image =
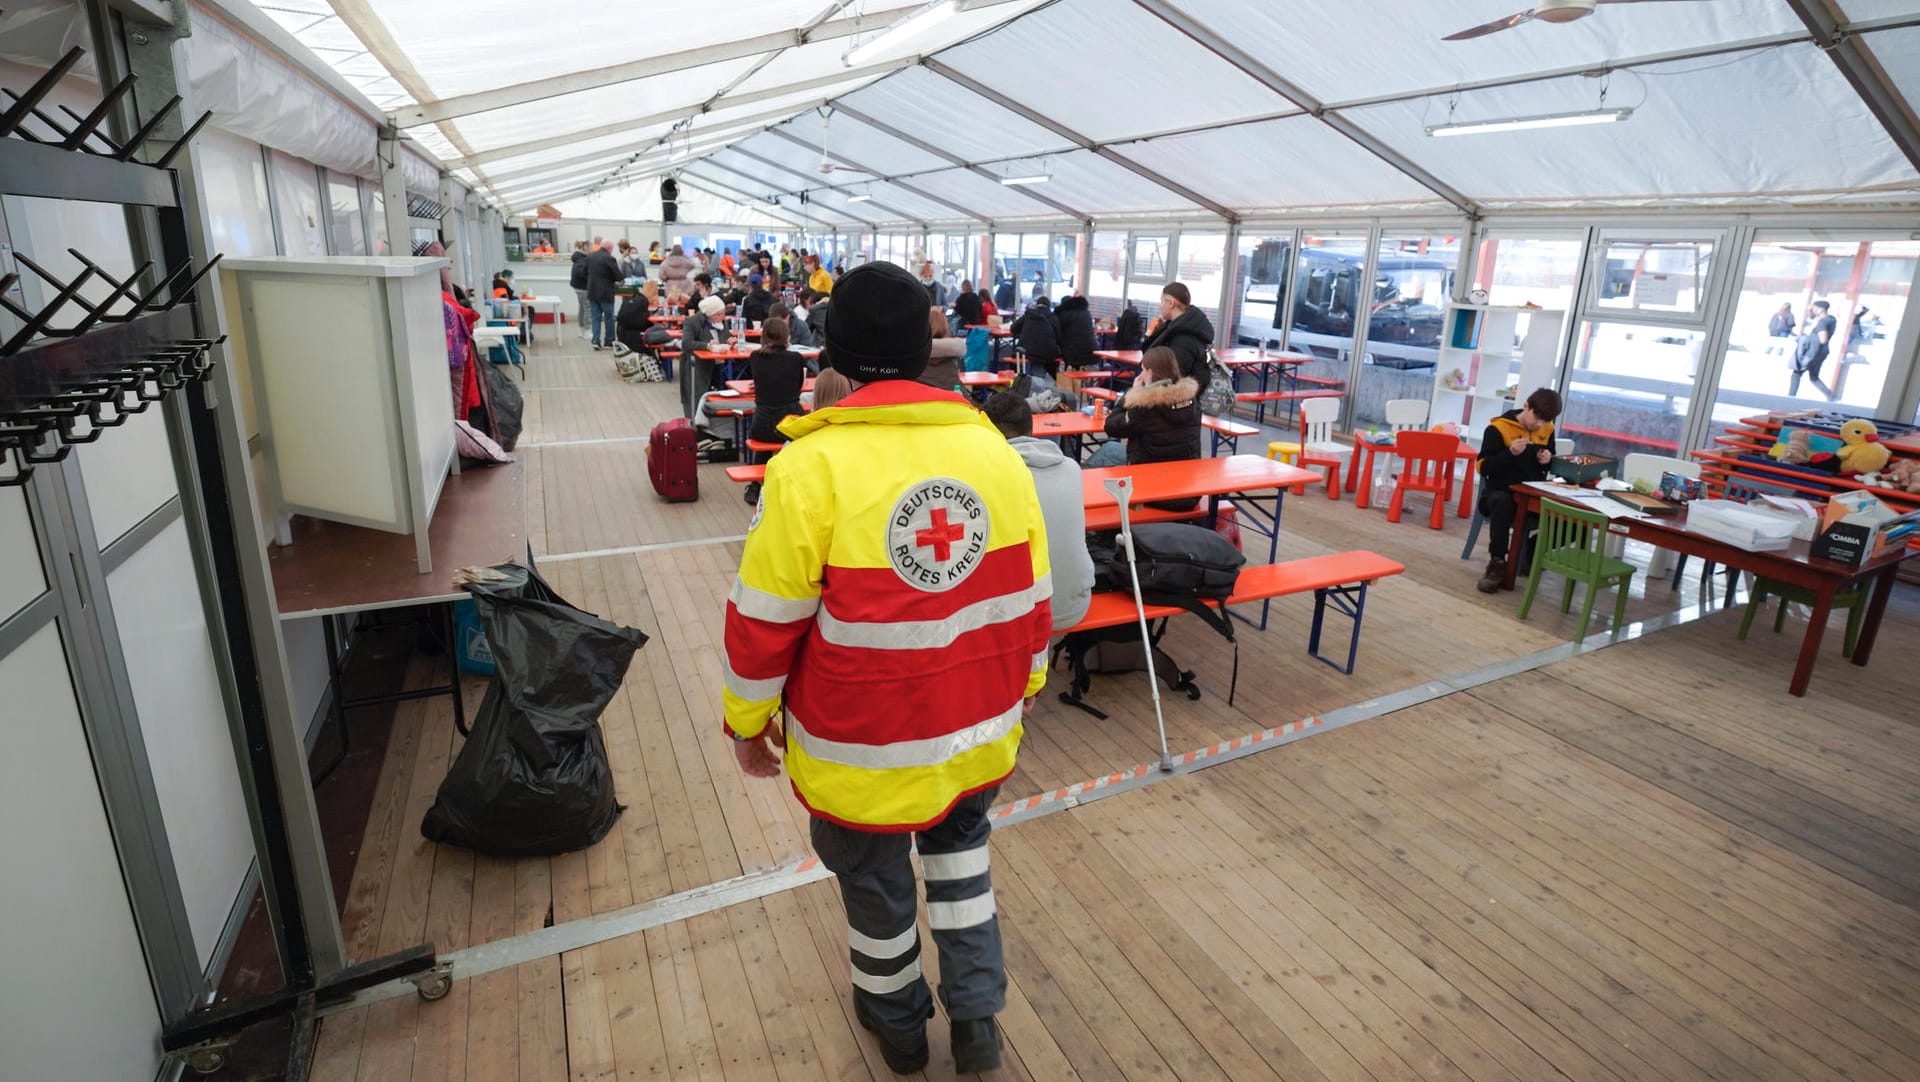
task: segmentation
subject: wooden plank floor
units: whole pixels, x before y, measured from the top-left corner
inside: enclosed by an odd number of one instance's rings
[[[1876,665],[1861,671],[1825,658],[1805,701],[1784,695],[1798,628],[1735,645],[1730,612],[1152,788],[1004,830],[995,843],[1001,910],[1008,929],[1010,1078],[1611,1077],[1920,1077],[1916,976],[1920,731],[1902,705],[1920,696],[1920,671],[1894,663],[1920,627],[1920,591],[1900,588]],[[425,843],[416,828],[458,743],[442,701],[401,707],[343,922],[356,958],[431,937],[443,951],[618,908],[803,856],[804,819],[783,785],[746,782],[715,735],[722,600],[739,556],[733,540],[566,560],[569,553],[738,535],[750,513],[716,467],[705,467],[699,504],[662,506],[645,483],[643,441],[541,447],[550,441],[633,437],[676,409],[670,387],[619,385],[599,354],[532,364],[525,448],[543,572],[565,597],[653,635],[603,721],[625,816],[598,846],[551,860],[499,861]],[[887,1077],[871,1045],[850,1021],[842,913],[832,884],[817,885],[469,981],[438,1005],[397,1001],[327,1019],[316,1078]],[[1281,558],[1364,545],[1406,561],[1410,571],[1371,596],[1360,671],[1350,679],[1303,656],[1309,604],[1282,601],[1267,633],[1242,632],[1240,695],[1227,707],[1225,644],[1197,627],[1176,627],[1168,644],[1207,689],[1201,701],[1165,700],[1175,753],[1547,647],[1571,626],[1551,605],[1517,624],[1513,596],[1474,593],[1478,564],[1457,559],[1465,521],[1438,532],[1312,495],[1288,501]],[[1006,797],[1042,791],[1152,759],[1158,750],[1145,689],[1129,677],[1095,683],[1106,723],[1047,700],[1037,712]],[[1630,619],[1669,611],[1693,593],[1637,583]],[[938,1024],[932,1078],[950,1071]],[[422,660],[410,678],[438,679]]]

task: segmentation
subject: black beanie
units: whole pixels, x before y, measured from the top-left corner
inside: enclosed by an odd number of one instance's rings
[[[926,289],[917,278],[895,263],[869,262],[855,268],[836,281],[831,294],[832,311],[825,330],[825,352],[831,368],[850,379],[861,382],[918,379],[930,357],[931,339]]]

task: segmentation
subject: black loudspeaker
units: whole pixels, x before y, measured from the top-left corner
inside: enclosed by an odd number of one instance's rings
[[[678,188],[677,181],[671,177],[661,179],[660,188],[660,196],[663,202],[677,202]]]
[[[662,223],[673,223],[677,222],[677,203],[671,201],[667,201],[662,203]]]

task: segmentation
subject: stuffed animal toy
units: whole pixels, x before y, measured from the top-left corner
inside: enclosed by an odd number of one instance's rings
[[[1784,464],[1804,466],[1830,473],[1839,473],[1839,461],[1834,452],[1829,450],[1816,450],[1815,438],[1811,432],[1802,428],[1793,428],[1787,430],[1770,450],[1769,455]],[[1820,439],[1825,446],[1834,446],[1830,437],[1821,436]]]
[[[1882,486],[1920,495],[1920,461],[1912,460],[1897,460],[1892,462],[1882,476]]]
[[[1856,474],[1876,473],[1886,466],[1892,456],[1890,451],[1878,442],[1877,426],[1866,419],[1853,419],[1842,425],[1838,433],[1844,444],[1837,454],[1842,472]]]

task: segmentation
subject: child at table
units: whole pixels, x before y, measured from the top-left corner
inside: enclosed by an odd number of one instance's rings
[[[1507,411],[1487,425],[1476,464],[1483,481],[1478,510],[1489,520],[1489,562],[1476,587],[1482,593],[1493,593],[1501,589],[1505,579],[1509,543],[1517,505],[1510,489],[1515,485],[1545,479],[1554,454],[1555,421],[1562,411],[1562,398],[1551,389],[1541,387],[1528,396],[1522,409]]]

